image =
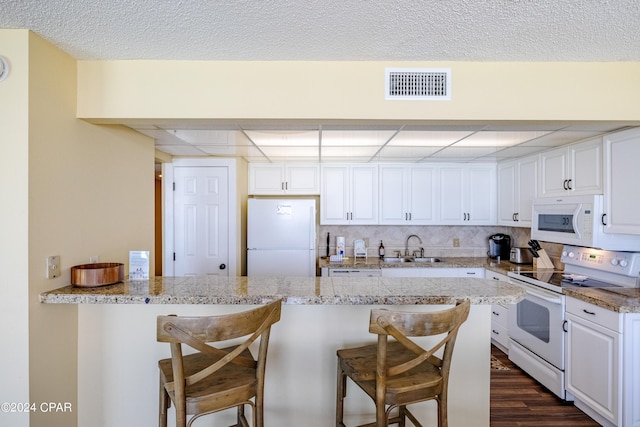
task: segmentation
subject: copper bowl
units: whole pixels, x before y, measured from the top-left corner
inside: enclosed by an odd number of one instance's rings
[[[94,287],[112,284],[124,281],[124,264],[120,263],[92,263],[75,266],[71,268],[71,284],[80,287]]]

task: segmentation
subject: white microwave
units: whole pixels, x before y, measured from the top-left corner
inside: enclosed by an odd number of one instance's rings
[[[587,195],[583,196],[551,197],[534,199],[531,235],[532,239],[550,242],[609,250],[626,251],[640,251],[640,236],[620,234],[606,233],[603,221],[603,195]]]

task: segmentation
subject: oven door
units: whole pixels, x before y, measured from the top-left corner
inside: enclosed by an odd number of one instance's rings
[[[512,278],[511,282],[524,288],[526,292],[525,298],[518,303],[508,313],[508,330],[510,338],[560,370],[564,370],[564,333],[563,326],[565,310],[564,303],[564,296]]]

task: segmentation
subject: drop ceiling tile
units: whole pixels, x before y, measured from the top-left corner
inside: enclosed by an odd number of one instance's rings
[[[440,147],[429,147],[407,146],[392,146],[386,145],[381,151],[378,156],[381,160],[384,160],[392,158],[406,158],[414,160],[433,155],[435,153],[444,148]]]
[[[162,145],[158,147],[157,146],[158,150],[166,153],[171,155],[190,156],[204,156],[208,154],[193,146],[186,144],[181,145]]]
[[[544,135],[548,134],[548,132],[530,132],[498,131],[480,131],[460,141],[455,144],[456,147],[505,147],[517,145],[522,143],[542,137]]]
[[[342,146],[346,145],[357,146],[380,146],[386,143],[394,135],[395,131],[387,130],[374,130],[370,131],[364,130],[356,130],[352,131],[346,130],[335,131],[331,130],[322,130],[322,136],[321,143],[323,147],[328,146]]]
[[[389,142],[388,146],[394,146],[398,145],[407,146],[418,146],[441,147],[450,145],[465,138],[471,134],[470,132],[462,131],[401,131]]]
[[[262,131],[252,130],[246,130],[245,134],[250,138],[252,142],[259,146],[285,146],[289,145],[294,146],[319,146],[319,132],[315,131],[301,130],[297,131],[278,131],[276,130],[272,131],[266,130]]]

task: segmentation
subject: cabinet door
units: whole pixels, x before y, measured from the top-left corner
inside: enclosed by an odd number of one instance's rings
[[[603,170],[602,139],[598,138],[593,140],[569,146],[568,149],[568,157],[570,173],[568,186],[572,195],[591,194],[602,194],[603,188]]]
[[[586,321],[568,312],[567,317],[568,325],[566,360],[566,386],[567,390],[612,423],[618,425],[620,412],[619,401],[621,389],[619,375],[619,361],[621,340],[619,334],[592,322]]]
[[[249,163],[249,194],[278,195],[284,194],[284,168],[282,164],[261,164]]]
[[[640,235],[640,200],[637,175],[639,166],[640,152],[640,132],[634,130],[617,133],[606,137],[604,151],[604,165],[605,169],[604,180],[605,184],[604,193],[605,215],[605,233]]]
[[[517,192],[516,203],[516,225],[522,227],[531,227],[533,211],[532,209],[533,201],[537,196],[538,182],[538,156],[535,156],[523,159],[518,162],[517,185],[516,194]]]
[[[350,224],[378,224],[378,166],[352,166],[350,179],[351,183],[350,194],[351,200],[350,217]]]
[[[408,219],[405,198],[405,189],[407,185],[405,178],[405,167],[401,166],[381,166],[379,171],[380,205],[379,211],[381,224],[396,225],[401,225],[406,224]]]
[[[465,224],[484,225],[494,225],[496,218],[496,175],[495,166],[484,166],[480,167],[470,167],[465,171],[466,179],[464,190],[464,211],[466,215],[463,219]]]
[[[322,166],[321,193],[321,224],[335,224],[337,225],[349,223],[348,215],[349,209],[349,167],[346,165],[342,166]]]
[[[567,182],[569,174],[567,170],[568,161],[567,160],[567,148],[561,148],[545,152],[540,155],[541,167],[541,178],[540,197],[549,197],[567,194]]]
[[[498,192],[497,196],[498,200],[498,223],[501,225],[505,225],[510,226],[515,225],[517,209],[516,204],[516,193],[517,189],[516,184],[516,180],[517,162],[507,162],[498,164]]]
[[[320,187],[319,180],[320,177],[318,165],[312,164],[314,165],[286,165],[285,170],[285,193],[291,195],[314,195],[319,194]]]
[[[465,216],[463,201],[465,180],[464,182],[464,170],[460,167],[444,167],[440,169],[440,186],[439,209],[439,223],[444,224],[463,224]]]
[[[433,167],[420,167],[414,166],[409,169],[409,179],[407,191],[407,208],[409,215],[410,224],[415,225],[425,225],[435,223],[436,217],[435,205],[436,197],[435,191],[436,169]]]

